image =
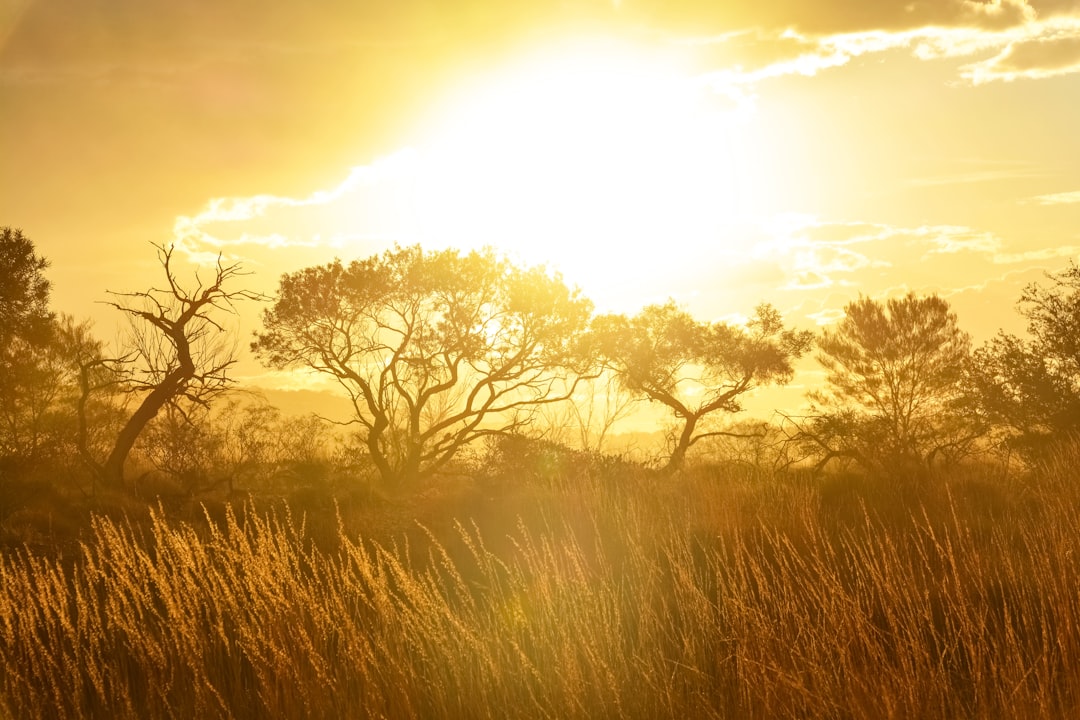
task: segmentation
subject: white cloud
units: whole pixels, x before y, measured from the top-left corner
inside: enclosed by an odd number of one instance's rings
[[[1036,204],[1047,206],[1080,203],[1080,191],[1066,192],[1042,195],[1031,198],[1030,201]]]
[[[803,298],[811,298],[829,288],[849,288],[855,291],[875,295],[884,288],[886,294],[913,289],[917,292],[947,294],[977,285],[981,278],[1003,265],[1016,266],[1020,272],[1058,258],[1080,257],[1080,246],[1070,245],[1006,251],[1006,242],[994,233],[965,226],[933,225],[909,227],[867,222],[831,222],[803,215],[788,215],[775,219],[763,229],[764,239],[755,247],[751,262],[761,265],[767,263],[778,269],[775,275],[784,279],[773,288]],[[807,314],[817,322],[825,322],[815,314]]]
[[[834,284],[833,280],[825,274],[812,271],[805,270],[796,273],[781,289],[786,290],[815,290],[830,287]]]
[[[213,198],[197,214],[178,216],[174,221],[173,242],[192,262],[203,263],[221,253],[231,257],[252,260],[252,255],[267,250],[326,248],[332,250],[363,242],[384,246],[405,238],[407,224],[399,210],[404,198],[401,188],[412,181],[416,165],[416,152],[405,150],[368,165],[354,167],[343,181],[333,188],[314,191],[305,197],[295,198],[263,194],[247,197]]]
[[[1035,261],[1039,261],[1063,257],[1080,257],[1080,246],[1068,245],[1057,247],[1039,249],[1015,253],[999,253],[994,255],[993,262],[997,264],[1012,264]]]
[[[1001,240],[991,233],[975,230],[962,226],[924,226],[911,231],[917,236],[926,240],[933,247],[922,257],[926,259],[929,255],[940,254],[956,254],[964,252],[981,253],[995,253],[1001,248]]]
[[[978,58],[961,68],[960,78],[972,84],[1051,77],[1080,71],[1080,16],[1059,15],[1040,20],[1028,7],[1023,13],[1025,22],[996,29],[962,26],[930,26],[898,31],[877,30],[821,35],[804,34],[788,29],[775,39],[787,41],[786,52],[793,46],[800,49],[794,56],[780,57],[750,69],[737,65],[710,72],[703,77],[713,88],[748,87],[772,78],[794,75],[813,76],[824,70],[842,66],[861,56],[908,48],[916,58],[926,61],[954,58]],[[1003,12],[1004,5],[1016,5],[999,1],[994,3],[973,2],[967,4],[988,15]],[[736,37],[730,34],[703,41],[725,43]]]
[[[836,307],[834,308],[826,308],[817,312],[806,314],[808,318],[814,320],[817,325],[822,326],[832,324],[841,320],[845,317],[845,313],[842,308]]]

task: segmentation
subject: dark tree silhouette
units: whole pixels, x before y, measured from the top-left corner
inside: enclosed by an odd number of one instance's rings
[[[20,458],[35,463],[61,450],[72,451],[77,445],[71,441],[77,435],[78,373],[80,358],[100,354],[100,343],[92,337],[88,322],[79,323],[69,316],[57,317],[47,338],[31,343],[18,336],[11,337],[3,351],[4,361],[4,380],[0,389],[0,455]]]
[[[6,347],[13,337],[19,337],[28,342],[47,341],[54,318],[48,307],[50,284],[43,274],[49,261],[37,255],[32,241],[18,229],[3,226],[0,230],[0,348]]]
[[[484,436],[521,428],[539,406],[570,398],[584,370],[575,353],[575,341],[588,324],[592,303],[541,268],[520,269],[488,250],[464,255],[454,250],[427,252],[415,247],[399,248],[344,266],[340,261],[282,276],[277,302],[263,314],[265,332],[259,333],[252,349],[274,367],[305,367],[334,377],[351,399],[364,444],[383,479],[394,484],[425,477],[441,470],[462,447]]]
[[[796,420],[797,438],[816,452],[820,468],[834,458],[848,457],[867,467],[890,475],[927,472],[939,458],[953,458],[966,452],[986,428],[976,411],[969,382],[970,337],[960,329],[947,301],[937,296],[921,297],[912,294],[882,302],[863,297],[845,306],[845,318],[821,335],[818,358],[826,373],[826,388],[809,394],[814,407],[809,417]]]
[[[995,422],[1009,431],[1012,442],[1028,460],[1036,460],[1059,439],[1080,432],[1080,267],[1073,263],[1059,273],[1047,275],[1048,285],[1030,284],[1023,291],[1017,307],[1020,314],[1027,319],[1028,338],[1024,339],[1002,332],[975,352],[976,379],[983,407]]]
[[[235,349],[224,328],[214,317],[221,312],[235,313],[234,303],[240,300],[261,299],[260,295],[251,291],[226,289],[236,279],[245,275],[238,263],[224,263],[219,255],[211,281],[204,283],[196,272],[193,289],[187,289],[179,282],[173,263],[174,248],[155,245],[167,284],[164,288],[153,287],[146,291],[111,294],[117,299],[108,303],[129,317],[132,332],[130,344],[123,356],[107,362],[114,372],[124,393],[138,401],[121,427],[105,460],[97,467],[106,483],[115,487],[122,486],[126,460],[143,430],[167,405],[185,401],[204,405],[232,384],[226,372],[235,362]],[[87,384],[83,391],[93,392],[95,388]]]
[[[670,303],[645,307],[637,316],[609,315],[596,318],[593,324],[592,338],[605,365],[612,370],[629,392],[666,406],[681,423],[673,439],[667,469],[673,471],[682,467],[689,448],[704,438],[730,434],[724,430],[702,430],[703,420],[716,413],[734,413],[741,410],[740,397],[759,386],[790,381],[793,374],[792,362],[808,350],[812,341],[812,333],[784,328],[780,313],[768,304],[761,304],[746,327],[720,323],[705,323],[694,320],[687,312]]]
[[[62,386],[58,376],[63,371],[56,341],[57,325],[55,316],[49,309],[50,284],[43,274],[49,263],[36,253],[33,243],[21,230],[4,227],[0,229],[0,457],[32,461],[44,444],[47,420]]]

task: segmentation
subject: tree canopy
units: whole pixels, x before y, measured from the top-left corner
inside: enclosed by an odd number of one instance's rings
[[[49,333],[54,316],[49,309],[50,284],[44,274],[49,262],[36,253],[33,243],[21,230],[8,227],[0,227],[0,344],[6,345],[14,335],[33,342],[44,339]]]
[[[1027,319],[1027,339],[1002,332],[976,351],[976,378],[983,407],[993,420],[1009,430],[1013,442],[1028,459],[1036,459],[1057,440],[1080,431],[1080,267],[1073,263],[1059,273],[1047,275],[1048,284],[1032,283],[1025,288],[1017,305],[1018,312]]]
[[[823,463],[835,457],[849,457],[866,466],[890,472],[919,472],[928,468],[936,459],[963,453],[983,430],[973,406],[967,382],[970,365],[970,337],[959,328],[956,316],[945,300],[937,296],[920,297],[911,292],[903,297],[879,301],[864,296],[846,306],[843,320],[824,331],[818,341],[818,360],[826,372],[826,388],[809,393],[815,407],[811,421],[803,430],[803,437],[816,445]]]
[[[59,380],[63,370],[61,359],[62,344],[58,342],[60,325],[49,308],[50,284],[44,274],[49,262],[36,252],[33,242],[18,229],[3,226],[0,230],[0,457],[8,458],[33,459],[40,455],[43,448],[53,445],[56,436],[54,420],[57,396],[63,386]]]
[[[282,276],[276,302],[263,314],[264,331],[258,333],[252,349],[272,367],[305,367],[333,377],[349,396],[363,440],[382,478],[395,483],[429,475],[443,468],[462,447],[483,436],[516,430],[529,422],[531,412],[542,405],[567,399],[587,369],[578,344],[592,312],[592,303],[541,267],[519,268],[490,250],[462,253],[456,250],[426,252],[416,245],[345,264],[339,261]]]
[[[726,432],[722,430],[703,431],[702,422],[707,416],[720,412],[732,414],[741,410],[741,396],[761,385],[787,382],[793,375],[792,362],[808,350],[812,339],[811,333],[784,328],[780,313],[768,304],[759,305],[746,327],[720,322],[709,323],[697,321],[686,311],[670,303],[646,306],[637,316],[607,315],[594,319],[592,337],[598,353],[628,391],[664,406],[682,423],[673,440],[667,468],[674,471],[682,466],[689,448],[703,438]]]

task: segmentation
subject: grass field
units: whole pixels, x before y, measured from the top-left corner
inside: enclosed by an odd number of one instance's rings
[[[496,486],[468,482],[387,508],[341,508],[339,525],[296,513],[214,508],[204,519],[179,520],[158,509],[146,522],[98,518],[77,552],[58,558],[24,551],[7,553],[0,565],[0,717],[19,718],[1060,718],[1080,716],[1080,482],[1075,470],[1080,454],[1064,452],[1056,463],[1033,474],[1007,478],[995,469],[967,469],[917,488],[840,475],[817,478],[702,469],[676,478],[563,471],[540,480]]]

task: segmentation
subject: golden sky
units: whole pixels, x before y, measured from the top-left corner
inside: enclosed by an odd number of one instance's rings
[[[156,278],[152,242],[174,242],[196,264],[220,252],[246,262],[256,288],[272,292],[282,271],[380,252],[395,243],[470,247],[490,243],[526,261],[551,263],[606,309],[628,311],[672,296],[702,319],[735,317],[768,300],[803,328],[831,321],[859,293],[880,297],[911,290],[945,294],[977,340],[1020,323],[1012,308],[1022,286],[1080,255],[1080,3],[1076,0],[644,0],[533,2],[514,0],[267,2],[206,0],[0,0],[0,224],[21,227],[50,261],[56,307],[107,324],[104,291],[144,289]]]

